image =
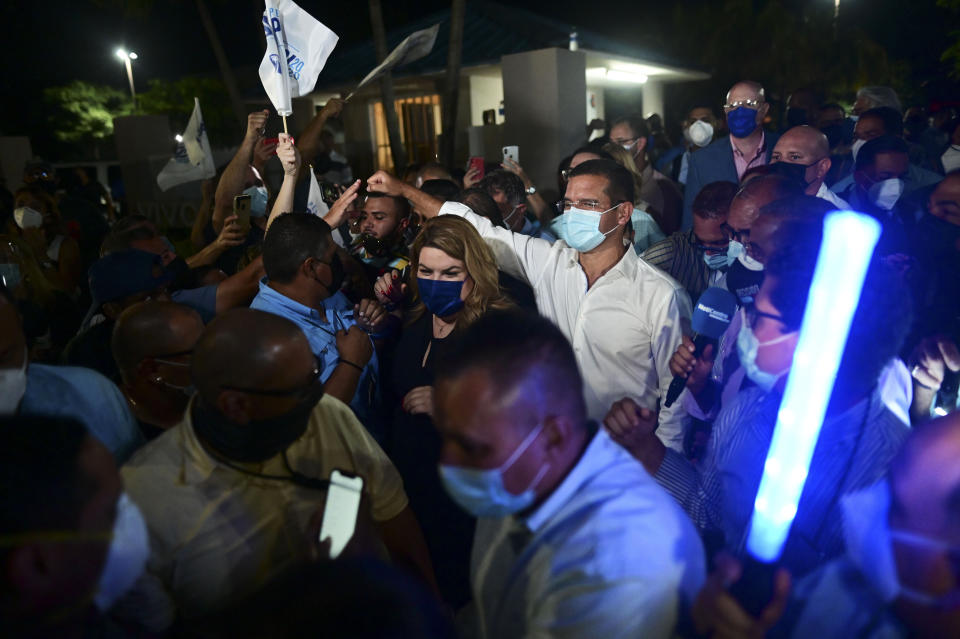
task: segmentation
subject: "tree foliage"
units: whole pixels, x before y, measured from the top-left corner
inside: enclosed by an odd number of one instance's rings
[[[233,115],[228,94],[221,80],[215,78],[199,76],[188,76],[175,81],[169,81],[154,79],[149,81],[148,90],[138,96],[138,112],[149,114],[168,115],[173,131],[181,131],[186,127],[194,107],[194,97],[199,98],[205,124],[212,146],[233,144],[238,136],[236,121]]]
[[[952,65],[950,74],[955,80],[960,80],[960,29],[951,31],[951,36],[953,41],[942,54],[941,60]],[[952,11],[954,18],[960,20],[960,0],[938,0],[937,4],[940,7]]]
[[[50,109],[49,124],[56,140],[67,143],[78,144],[94,142],[109,137],[113,132],[113,118],[132,113],[132,105],[129,95],[125,92],[112,87],[92,84],[77,80],[65,86],[47,88],[44,92],[44,100]]]

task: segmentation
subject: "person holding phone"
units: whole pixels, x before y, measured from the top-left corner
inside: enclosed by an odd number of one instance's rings
[[[397,270],[386,274],[376,282],[375,291],[380,303],[395,307],[394,314],[401,315],[401,305],[405,305],[406,323],[395,352],[392,379],[395,409],[387,447],[403,479],[414,511],[422,525],[437,573],[441,593],[451,606],[460,607],[469,599],[468,566],[474,519],[458,509],[442,490],[435,468],[440,446],[440,439],[433,423],[433,390],[435,361],[448,350],[452,335],[458,334],[488,311],[513,307],[499,287],[497,266],[492,253],[475,229],[464,220],[447,216],[427,221],[413,245],[410,270],[405,283]]]
[[[334,470],[363,478],[363,490],[385,555],[432,587],[433,576],[423,539],[394,466],[346,405],[324,391],[319,365],[305,334],[295,323],[277,315],[251,309],[236,309],[217,317],[204,331],[194,349],[190,370],[197,389],[181,422],[140,450],[120,472],[130,498],[143,512],[150,534],[151,554],[147,571],[126,601],[121,601],[116,614],[159,634],[177,618],[186,622],[220,609],[267,583],[272,577],[311,558],[307,535],[324,505]]]

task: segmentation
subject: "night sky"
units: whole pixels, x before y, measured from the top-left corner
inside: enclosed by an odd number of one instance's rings
[[[29,134],[23,129],[36,126],[35,106],[44,87],[65,84],[75,79],[127,89],[123,65],[114,56],[115,49],[122,45],[140,54],[135,64],[136,85],[144,87],[150,78],[174,79],[186,74],[217,73],[217,64],[198,18],[193,0],[41,0],[32,2],[6,0],[0,10],[7,28],[3,54],[5,99],[0,107],[0,132],[7,134]],[[510,3],[628,42],[653,48],[671,44],[674,11],[702,4],[707,0],[679,0],[672,2],[585,0],[524,1]],[[842,15],[869,31],[891,57],[924,61],[921,67],[936,68],[950,29],[935,8],[935,0],[842,0]],[[233,67],[255,67],[262,56],[258,20],[263,8],[262,0],[207,0]],[[371,38],[367,3],[362,0],[331,2],[327,0],[301,0],[299,4],[340,35],[339,49]],[[388,29],[449,6],[449,1],[435,0],[398,1],[382,0]],[[782,5],[795,7],[814,2],[832,4],[832,0],[780,0]],[[684,51],[670,51],[674,57],[684,62]],[[755,7],[766,0],[753,0]]]

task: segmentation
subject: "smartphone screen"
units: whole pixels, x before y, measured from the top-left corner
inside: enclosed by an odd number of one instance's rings
[[[363,486],[363,479],[358,476],[351,475],[339,470],[332,470],[319,537],[320,543],[330,538],[330,558],[337,558],[354,535]]]
[[[511,159],[515,162],[519,163],[519,147],[515,145],[511,146],[506,146],[502,148],[503,154],[503,160]]]
[[[246,194],[239,194],[234,199],[233,213],[238,217],[237,223],[245,234],[250,230],[250,220],[251,196]]]

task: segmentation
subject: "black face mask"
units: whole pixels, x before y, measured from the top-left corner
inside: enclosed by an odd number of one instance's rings
[[[366,255],[370,257],[382,257],[387,255],[389,251],[389,246],[387,242],[375,236],[367,234],[363,234],[360,239]]]
[[[916,224],[915,235],[916,249],[930,255],[939,256],[953,255],[957,254],[956,244],[960,236],[960,227],[928,213]]]
[[[797,108],[791,107],[787,109],[786,114],[787,123],[789,128],[807,124],[808,120],[807,115],[807,110],[804,108]]]
[[[829,146],[832,150],[833,149],[840,145],[843,140],[844,128],[842,124],[838,123],[825,126],[820,129],[823,134],[827,137]]]
[[[739,301],[741,306],[748,304],[753,302],[762,284],[764,277],[764,270],[756,271],[747,268],[738,259],[733,262],[728,269],[726,275],[726,285],[728,290],[736,295]]]
[[[779,161],[768,165],[769,170],[769,174],[783,176],[802,185],[805,190],[811,184],[806,179],[806,170],[819,162],[819,161],[806,165],[790,163],[783,161]]]
[[[284,451],[306,431],[311,413],[318,400],[315,396],[303,401],[288,412],[269,419],[253,420],[244,425],[232,422],[215,409],[208,407],[199,397],[195,403],[192,412],[194,430],[200,439],[229,460],[244,463],[262,462]]]
[[[332,258],[328,265],[331,271],[331,283],[327,287],[331,296],[337,293],[341,288],[345,278],[345,273],[343,265],[338,254],[335,252]]]

